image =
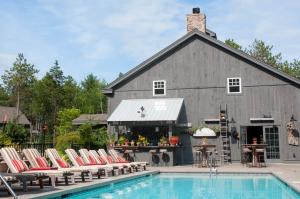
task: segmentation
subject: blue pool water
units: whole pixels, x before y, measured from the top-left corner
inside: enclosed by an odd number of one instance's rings
[[[300,194],[295,191],[272,175],[230,174],[220,174],[216,176],[209,177],[209,175],[203,174],[160,174],[141,178],[140,178],[107,186],[78,193],[70,194],[62,197],[64,198],[75,199],[101,199],[181,199],[250,199],[300,199]]]

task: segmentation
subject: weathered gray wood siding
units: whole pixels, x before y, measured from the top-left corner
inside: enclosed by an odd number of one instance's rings
[[[227,103],[229,118],[233,117],[236,122],[237,130],[241,126],[251,125],[250,121],[250,117],[262,117],[263,114],[272,116],[275,120],[274,124],[279,126],[280,137],[281,161],[296,160],[300,160],[300,147],[290,146],[287,143],[287,137],[285,126],[293,113],[296,119],[300,120],[300,89],[291,83],[269,72],[264,71],[257,66],[243,59],[229,53],[199,38],[195,38],[184,44],[174,52],[160,60],[152,66],[141,72],[130,79],[116,86],[113,96],[109,97],[108,115],[110,114],[123,99],[146,98],[155,98],[152,93],[152,82],[155,80],[166,80],[167,91],[166,98],[170,98],[179,97],[184,99],[187,122],[191,122],[196,127],[203,123],[203,120],[209,118],[218,118],[219,110],[219,104],[226,105]],[[236,95],[228,95],[226,86],[228,77],[241,77],[242,85],[242,94]],[[232,156],[233,160],[240,160],[240,154],[239,143],[232,146]],[[296,157],[292,156],[296,153]]]

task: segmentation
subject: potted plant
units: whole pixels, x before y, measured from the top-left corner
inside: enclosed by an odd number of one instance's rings
[[[120,136],[118,140],[118,142],[121,146],[124,145],[125,145],[126,138],[124,136]]]
[[[163,135],[160,139],[160,143],[164,146],[166,146],[168,142],[168,139],[164,136]]]
[[[141,146],[145,146],[149,143],[148,142],[147,138],[141,135],[138,135],[138,141]]]

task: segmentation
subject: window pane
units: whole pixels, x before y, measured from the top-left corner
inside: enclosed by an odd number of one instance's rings
[[[240,90],[239,86],[232,86],[229,88],[229,92],[232,93],[240,92]]]
[[[155,93],[156,95],[160,95],[164,94],[164,89],[155,89]]]

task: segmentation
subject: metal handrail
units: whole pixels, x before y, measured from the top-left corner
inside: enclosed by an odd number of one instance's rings
[[[0,175],[0,179],[3,183],[6,188],[10,193],[13,197],[15,199],[19,198],[18,197],[10,186],[7,182],[3,177],[4,176]]]

